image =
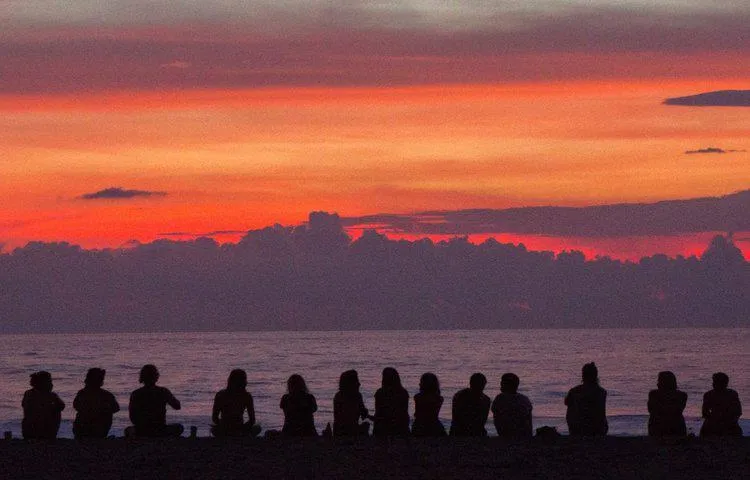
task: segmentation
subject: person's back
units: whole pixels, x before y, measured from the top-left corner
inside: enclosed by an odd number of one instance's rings
[[[742,430],[739,424],[739,419],[742,415],[741,403],[737,392],[728,388],[729,378],[726,374],[720,372],[713,375],[713,389],[705,393],[703,398],[702,413],[704,422],[700,432],[700,436],[742,436]]]
[[[65,405],[56,393],[52,392],[53,386],[51,376],[47,371],[40,371],[31,375],[30,381],[32,388],[25,392],[22,401],[24,416],[22,422],[22,434],[25,439],[55,439],[57,435],[61,421],[61,413],[64,409]]]
[[[78,392],[74,400],[73,406],[77,413],[73,425],[73,431],[75,438],[105,438],[109,432],[112,424],[113,414],[119,411],[120,407],[112,393],[102,388],[105,373],[103,369],[93,368],[88,371],[85,381],[85,387]]]
[[[383,370],[382,379],[382,386],[375,392],[375,409],[373,433],[374,436],[403,436],[409,434],[409,417],[408,410],[409,394],[401,385],[400,377],[395,369],[388,367]]]
[[[647,405],[649,413],[648,432],[649,436],[685,436],[687,432],[683,412],[687,402],[687,394],[677,389],[676,378],[672,372],[659,372],[658,381],[658,388],[650,391]]]
[[[342,373],[339,382],[339,389],[335,395],[333,402],[334,413],[333,436],[347,436],[366,435],[369,430],[369,423],[359,423],[360,418],[363,419],[367,418],[369,413],[364,404],[361,393],[359,392],[360,384],[356,370],[349,370]]]
[[[491,409],[496,430],[499,437],[510,438],[527,438],[533,436],[532,423],[532,405],[529,399],[524,395],[517,392],[520,382],[519,377],[512,373],[507,373],[502,376],[501,383],[501,393],[497,395],[492,403]]]
[[[254,436],[260,433],[261,427],[256,424],[253,396],[246,390],[247,384],[247,373],[239,368],[231,371],[227,383],[227,388],[219,391],[215,396],[212,413],[212,420],[214,424],[211,429],[211,433],[215,436]],[[245,412],[246,412],[249,420],[245,421]]]
[[[168,405],[178,411],[181,407],[180,403],[167,388],[155,385],[159,375],[158,370],[152,365],[146,365],[141,369],[140,381],[145,385],[131,393],[129,405],[129,416],[137,436],[149,437],[178,436],[182,434],[183,428],[181,424],[166,424],[166,406]]]
[[[438,378],[431,373],[425,373],[420,380],[420,392],[414,395],[415,410],[414,413],[414,421],[412,425],[412,434],[415,436],[442,436],[446,435],[445,429],[439,419],[439,413],[444,400],[440,394]]]
[[[606,390],[598,385],[598,371],[594,363],[588,363],[583,368],[583,383],[571,389],[565,397],[565,404],[567,408],[566,418],[570,435],[579,436],[593,436],[606,435],[608,431],[608,424],[606,416]]]
[[[317,410],[317,404],[314,396],[309,393],[303,378],[295,374],[290,377],[287,383],[288,389],[288,393],[284,394],[280,402],[280,407],[284,412],[284,423],[282,429],[283,434],[291,436],[317,436],[317,431],[314,424],[314,414]]]
[[[454,395],[452,402],[452,419],[450,431],[450,435],[455,436],[487,436],[485,425],[489,414],[490,404],[490,398],[482,392],[486,384],[486,377],[480,373],[476,373],[471,376],[470,383],[470,387],[461,390]]]

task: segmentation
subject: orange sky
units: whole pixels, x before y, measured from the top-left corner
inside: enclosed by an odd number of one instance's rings
[[[217,230],[245,230],[277,223],[300,223],[311,210],[335,211],[343,216],[431,209],[490,208],[533,205],[585,205],[722,195],[750,187],[750,153],[742,151],[724,155],[685,155],[684,151],[712,146],[726,149],[749,150],[750,111],[740,108],[687,108],[661,105],[662,99],[705,91],[747,87],[747,77],[718,82],[681,80],[574,82],[374,88],[287,88],[236,90],[179,90],[163,93],[80,94],[75,96],[0,95],[0,159],[4,172],[0,180],[0,242],[13,247],[31,240],[64,240],[90,247],[117,246],[132,238],[147,242],[166,232],[207,232]],[[168,192],[166,196],[122,200],[80,200],[78,196],[114,186],[132,189]]]

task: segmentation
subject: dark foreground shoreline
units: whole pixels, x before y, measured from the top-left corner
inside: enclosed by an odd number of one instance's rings
[[[716,440],[688,439],[661,441],[641,437],[594,439],[574,439],[563,437],[549,441],[508,442],[495,438],[473,439],[400,439],[387,442],[369,438],[356,441],[335,441],[320,439],[296,440],[283,439],[234,441],[208,438],[191,439],[185,438],[158,441],[117,439],[85,443],[68,440],[50,442],[0,441],[0,475],[4,478],[108,478],[158,479],[203,478],[317,478],[346,479],[350,478],[509,479],[523,478],[676,479],[750,479],[750,437]]]

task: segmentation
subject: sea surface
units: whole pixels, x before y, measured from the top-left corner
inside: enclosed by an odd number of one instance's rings
[[[601,385],[608,390],[607,411],[612,435],[645,435],[647,420],[646,400],[660,370],[673,370],[677,376],[679,387],[689,395],[685,413],[689,430],[699,433],[702,394],[711,388],[711,375],[720,370],[730,375],[730,387],[738,391],[746,412],[741,422],[746,435],[750,434],[750,329],[603,329],[599,330],[526,330],[271,332],[32,335],[0,335],[0,344],[4,360],[0,364],[0,429],[21,436],[21,396],[28,387],[29,374],[42,369],[52,372],[55,390],[66,404],[59,436],[72,438],[71,425],[75,413],[71,405],[89,367],[106,368],[105,387],[114,393],[123,410],[114,416],[113,434],[120,436],[128,424],[127,407],[130,392],[138,387],[138,371],[144,363],[155,363],[162,374],[159,384],[170,389],[182,403],[182,411],[168,411],[168,421],[198,427],[198,436],[207,436],[214,393],[225,386],[230,369],[243,367],[249,374],[249,390],[255,398],[256,416],[264,429],[280,429],[284,418],[278,404],[289,374],[303,374],[320,407],[315,417],[319,430],[332,420],[332,401],[341,371],[357,369],[366,406],[374,410],[374,393],[379,386],[381,370],[388,365],[397,368],[410,395],[417,393],[420,374],[430,371],[438,375],[445,400],[440,416],[447,429],[450,425],[451,397],[467,385],[470,374],[482,371],[490,380],[485,391],[492,399],[499,391],[500,375],[512,371],[521,377],[520,391],[532,400],[535,427],[549,425],[566,434],[564,395],[579,382],[581,365],[594,360],[599,368]],[[488,431],[495,435],[490,416]]]

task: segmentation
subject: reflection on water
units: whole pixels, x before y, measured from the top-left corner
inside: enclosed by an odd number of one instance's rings
[[[750,342],[750,329],[621,329],[617,330],[536,330],[301,332],[183,333],[68,335],[18,335],[0,336],[5,361],[0,367],[0,427],[20,436],[21,398],[31,372],[43,369],[52,372],[56,391],[66,403],[60,436],[72,436],[70,424],[73,418],[72,401],[89,366],[107,369],[106,388],[113,392],[124,410],[115,415],[114,433],[120,436],[127,423],[128,394],[137,387],[138,369],[145,363],[156,363],[162,374],[160,384],[169,388],[182,402],[183,410],[167,414],[170,421],[179,421],[199,427],[199,435],[207,435],[213,394],[224,386],[231,368],[245,368],[249,375],[249,389],[255,398],[257,416],[264,428],[280,428],[283,419],[278,403],[290,373],[302,373],[321,407],[315,418],[320,430],[332,419],[332,402],[340,372],[352,368],[358,370],[366,405],[373,409],[373,394],[379,386],[382,367],[393,366],[399,370],[405,387],[414,395],[420,375],[428,370],[438,374],[446,401],[440,415],[448,428],[451,396],[467,385],[470,374],[481,370],[489,379],[486,393],[492,398],[498,393],[501,374],[511,371],[521,376],[521,389],[534,403],[535,426],[552,425],[565,432],[563,397],[569,388],[578,383],[582,364],[594,360],[599,368],[602,385],[609,391],[608,410],[612,435],[644,435],[646,430],[646,400],[649,389],[655,388],[657,372],[668,369],[676,373],[680,388],[689,395],[686,416],[689,427],[698,432],[701,397],[710,388],[712,372],[723,371],[730,375],[730,387],[738,391],[746,406],[750,400],[750,356],[746,347]],[[750,422],[741,421],[746,433],[750,432]]]

